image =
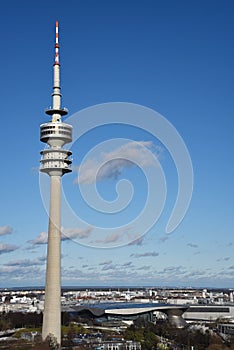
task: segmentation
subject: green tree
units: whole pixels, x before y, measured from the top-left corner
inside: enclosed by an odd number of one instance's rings
[[[140,342],[143,350],[153,349],[156,348],[159,341],[159,337],[155,334],[153,325],[148,323],[145,327],[133,325],[129,327],[128,328],[125,332],[123,337],[127,340],[131,340],[133,341]]]
[[[147,329],[146,329],[144,333],[144,343],[142,345],[143,349],[151,349],[156,348],[159,341],[159,339],[157,335],[151,331]]]

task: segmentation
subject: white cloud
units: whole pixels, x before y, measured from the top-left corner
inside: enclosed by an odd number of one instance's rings
[[[145,257],[155,257],[159,256],[159,253],[154,251],[155,252],[138,253],[140,254],[135,253],[137,254],[131,254],[130,257],[138,258]]]
[[[195,270],[196,271],[192,271],[186,274],[187,279],[188,278],[200,276],[203,276],[207,274],[207,271]]]
[[[159,242],[163,243],[169,239],[169,236],[167,235],[163,235],[165,236],[161,236],[159,239]]]
[[[108,265],[110,265],[112,262],[112,260],[109,260],[99,263],[99,266]]]
[[[82,184],[90,184],[102,181],[108,179],[112,178],[117,179],[119,176],[125,168],[131,168],[137,166],[144,168],[144,167],[155,166],[156,164],[154,157],[158,157],[160,148],[159,147],[155,147],[151,141],[141,141],[139,142],[133,141],[125,144],[113,151],[108,153],[102,153],[99,159],[88,159],[79,167],[78,171],[79,175],[76,182]]]
[[[126,240],[130,243],[127,243],[127,245],[142,245],[143,239],[142,237],[139,237],[139,234],[136,234],[132,232],[133,227],[128,226],[121,229],[119,229],[110,233],[106,236],[100,239],[90,241],[90,243],[107,244],[109,244],[119,242],[125,242]]]
[[[116,231],[112,233],[106,237],[102,239],[94,240],[96,241],[92,241],[89,243],[98,243],[107,244],[119,241],[123,236],[123,232],[119,231]]]
[[[63,228],[62,226],[61,231],[61,241],[65,241],[67,240],[79,238],[80,239],[87,238],[90,234],[92,230],[92,228],[90,227],[84,229],[76,228]],[[46,232],[41,232],[34,240],[30,240],[29,243],[33,243],[31,244],[36,245],[46,244],[48,240],[48,233]]]
[[[91,233],[93,229],[92,227],[89,227],[85,229],[75,228],[61,228],[61,234],[62,232],[61,239],[63,241],[71,239],[76,239],[76,238],[80,239],[87,238]]]
[[[128,245],[132,245],[130,246],[134,245],[141,246],[143,243],[144,238],[143,237],[139,237],[141,238],[138,238],[130,242]]]
[[[5,285],[18,285],[22,284],[25,285],[29,285],[33,282],[34,285],[44,283],[44,274],[45,276],[44,270],[40,270],[39,266],[34,267],[30,265],[31,266],[21,266],[17,265],[15,266],[8,266],[0,267],[0,281]]]
[[[13,267],[13,266],[26,267],[38,265],[44,265],[46,258],[47,257],[39,257],[37,258],[32,260],[28,259],[17,260],[11,261],[7,263],[4,264],[4,266]]]
[[[102,269],[102,271],[115,270],[117,269],[117,266],[113,264],[108,264],[110,265],[104,265]]]
[[[13,232],[13,228],[9,226],[0,226],[0,236],[7,235],[7,234],[11,234]]]
[[[229,261],[230,259],[230,257],[222,257],[216,260],[218,262],[225,261]]]
[[[150,270],[151,268],[151,266],[147,265],[145,265],[140,267],[136,270],[141,270],[145,271],[146,270]]]
[[[198,245],[197,244],[189,243],[186,245],[192,248],[198,248]]]
[[[8,244],[0,243],[0,254],[8,253],[16,250],[17,248],[18,250],[18,246],[10,244]]]
[[[181,266],[170,266],[165,268],[159,273],[161,274],[165,274],[173,276],[178,275],[185,274],[186,272],[185,268]]]
[[[32,243],[34,245],[46,244],[48,240],[48,233],[46,232],[41,232],[34,240],[30,240],[29,243]]]
[[[133,267],[131,260],[130,262],[127,262],[122,265],[122,267],[126,268],[131,267]]]
[[[123,263],[124,264],[114,264],[112,260],[109,260],[101,263],[99,263],[99,266],[103,266],[102,267],[101,271],[107,271],[112,270],[119,271],[119,272],[124,270],[128,268],[134,268],[134,267],[131,261]]]

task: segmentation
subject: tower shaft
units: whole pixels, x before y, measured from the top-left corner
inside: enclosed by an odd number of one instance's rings
[[[50,192],[50,214],[48,232],[47,264],[46,275],[46,282],[45,297],[44,312],[42,333],[42,337],[44,340],[50,335],[56,338],[58,344],[61,344],[61,271],[61,250],[60,243],[61,239],[60,224],[60,187],[61,177],[57,175],[50,176],[50,183],[51,187]]]

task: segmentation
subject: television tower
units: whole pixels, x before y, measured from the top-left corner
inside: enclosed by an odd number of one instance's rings
[[[60,202],[61,178],[63,175],[72,171],[70,167],[72,161],[70,158],[72,152],[63,148],[64,145],[72,141],[72,126],[62,122],[62,116],[66,115],[68,112],[65,108],[61,108],[60,77],[59,51],[58,28],[58,22],[56,22],[55,60],[53,67],[53,80],[52,107],[44,112],[51,117],[51,121],[40,125],[40,140],[49,146],[42,151],[41,150],[40,171],[50,176],[50,207],[48,233],[47,260],[46,275],[45,300],[44,308],[42,334],[43,341],[48,337],[53,338],[60,348],[61,340],[61,239],[60,216]]]

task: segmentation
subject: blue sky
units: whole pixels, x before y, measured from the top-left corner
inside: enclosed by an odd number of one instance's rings
[[[92,127],[97,120],[96,109],[90,106],[119,102],[139,105],[159,113],[174,126],[186,145],[193,164],[194,182],[193,195],[188,211],[179,226],[171,233],[166,233],[166,227],[176,200],[178,180],[175,162],[164,144],[147,131],[132,126],[119,124],[100,126],[80,136],[72,146],[74,173],[63,178],[63,189],[70,211],[63,207],[62,284],[79,286],[104,285],[112,286],[123,285],[234,287],[234,220],[233,151],[234,69],[233,22],[234,6],[232,1],[169,1],[114,1],[29,1],[13,1],[1,3],[1,108],[2,124],[0,141],[2,154],[0,244],[0,287],[15,286],[44,285],[45,277],[46,237],[48,219],[41,195],[41,189],[45,200],[48,194],[48,181],[43,178],[40,186],[38,172],[40,152],[44,147],[39,138],[39,124],[49,121],[43,110],[51,105],[52,73],[55,21],[60,20],[60,53],[63,105],[69,109],[69,116],[75,116],[78,131],[89,123]],[[143,227],[147,220],[136,225],[126,226],[128,222],[139,216],[147,199],[147,180],[156,178],[152,189],[160,192],[163,187],[161,170],[164,174],[167,188],[164,208],[155,225],[145,234]],[[129,181],[120,193],[127,202],[133,187],[133,197],[128,207],[116,214],[101,213],[87,206],[81,197],[82,187],[87,195],[94,185],[106,202],[117,199],[116,186],[123,178]],[[83,182],[77,178],[81,162],[92,172],[105,160],[126,158],[131,157],[138,166],[125,162],[110,162],[111,169],[103,168],[94,182],[84,171]],[[152,165],[147,150],[155,157],[158,166]],[[97,225],[109,229],[105,234],[94,229]],[[150,213],[157,209],[158,198],[154,205],[150,205]],[[83,222],[78,225],[77,216]]]

